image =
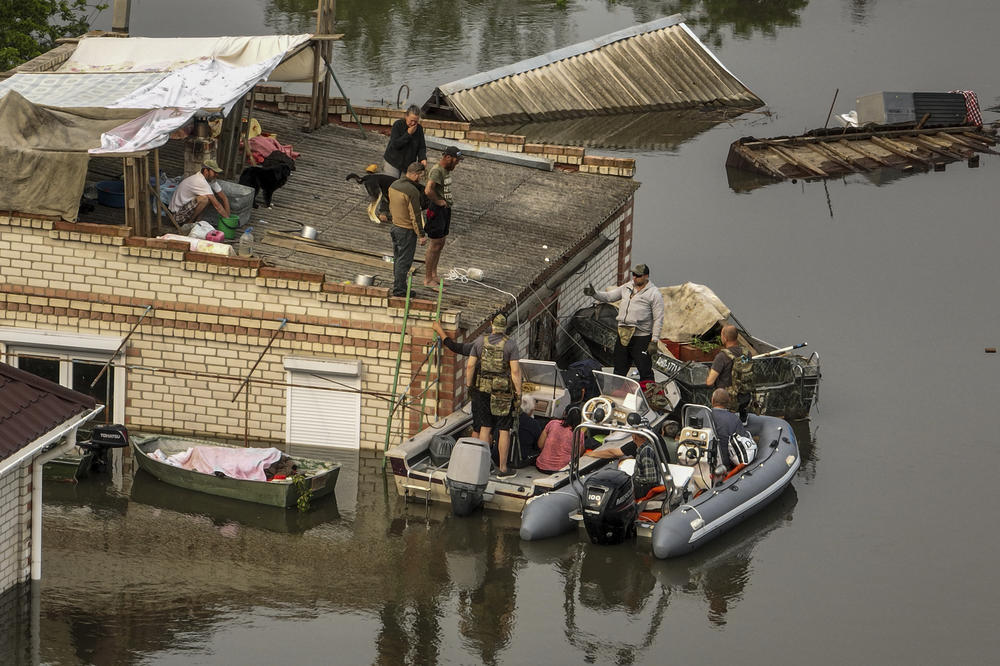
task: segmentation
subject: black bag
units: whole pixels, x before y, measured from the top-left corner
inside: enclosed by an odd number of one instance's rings
[[[453,449],[456,443],[455,437],[445,434],[437,434],[432,439],[429,446],[429,454],[432,465],[437,466],[441,466],[449,461]]]
[[[595,359],[583,359],[569,365],[563,374],[565,385],[570,394],[571,402],[575,404],[583,402],[599,395],[599,388],[596,379],[593,374],[593,370],[600,370],[601,366]]]

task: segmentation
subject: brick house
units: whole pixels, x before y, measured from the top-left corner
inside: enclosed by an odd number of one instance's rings
[[[100,412],[94,399],[28,372],[0,362],[0,598],[7,598],[12,589],[28,581],[41,579],[41,468],[45,462],[75,446],[77,429]]]
[[[417,253],[416,289],[411,300],[390,297],[386,286],[357,286],[354,277],[365,273],[382,285],[391,284],[391,243],[386,225],[373,224],[365,213],[367,194],[345,176],[381,159],[385,135],[333,125],[307,132],[301,126],[309,104],[272,86],[258,88],[254,119],[301,154],[289,182],[274,194],[274,208],[253,210],[254,252],[250,258],[193,252],[188,243],[154,238],[127,224],[122,211],[102,206],[71,221],[25,211],[0,211],[0,359],[96,397],[109,421],[125,423],[132,431],[164,432],[276,445],[339,446],[358,449],[371,456],[465,402],[461,364],[449,353],[430,363],[434,316],[459,340],[480,334],[498,309],[519,325],[514,335],[529,357],[555,359],[573,345],[560,323],[586,302],[583,286],[620,283],[630,266],[635,183],[633,160],[588,156],[582,148],[526,143],[524,137],[477,132],[465,123],[426,120],[431,165],[443,143],[459,142],[470,155],[454,172],[455,217],[438,272],[451,275],[441,296],[421,284],[422,250]],[[185,142],[173,139],[157,151],[122,157],[90,157],[86,181],[91,183],[131,173],[184,174]],[[384,131],[401,111],[361,109],[368,128]],[[350,120],[342,100],[329,100],[331,122]],[[114,363],[102,383],[89,389],[96,372],[110,357]],[[316,241],[304,240],[295,232],[303,223],[319,230]],[[484,270],[482,281],[467,280],[470,266]],[[175,230],[162,218],[160,232]]]

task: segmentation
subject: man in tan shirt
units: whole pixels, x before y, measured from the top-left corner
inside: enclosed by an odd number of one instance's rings
[[[423,246],[427,239],[420,204],[420,195],[419,180],[425,168],[420,162],[413,162],[407,167],[405,176],[395,181],[388,189],[390,211],[392,218],[392,225],[390,229],[394,254],[393,283],[392,296],[406,297],[407,278],[413,259],[417,243]]]

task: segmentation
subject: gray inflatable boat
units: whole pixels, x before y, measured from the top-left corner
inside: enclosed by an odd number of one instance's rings
[[[582,521],[593,544],[618,544],[637,535],[650,537],[653,554],[660,559],[686,554],[735,526],[779,496],[790,483],[801,463],[794,433],[788,423],[776,417],[749,415],[747,426],[757,445],[748,462],[727,472],[716,464],[717,439],[709,408],[698,405],[686,405],[682,413],[682,427],[675,454],[653,426],[627,408],[626,403],[602,396],[587,403],[580,429],[591,433],[607,432],[606,440],[628,441],[630,435],[639,446],[636,456],[588,475],[575,477],[562,491],[532,498],[524,507],[520,531],[522,540],[533,541],[571,532]],[[680,463],[670,462],[674,456]],[[634,405],[638,396],[629,401]]]

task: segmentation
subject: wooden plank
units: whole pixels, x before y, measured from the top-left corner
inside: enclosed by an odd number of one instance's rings
[[[828,148],[822,143],[811,143],[804,146],[818,154],[834,162],[852,172],[859,168],[836,155],[833,151]]]
[[[320,241],[311,241],[303,238],[287,235],[279,232],[267,231],[265,238],[265,242],[276,246],[316,255],[379,268],[392,267],[381,256],[373,253],[365,253],[342,248]],[[423,259],[414,257],[413,264],[424,264]]]
[[[916,136],[905,139],[908,141],[916,144],[928,150],[954,160],[960,160],[965,159],[972,154],[964,155],[951,151],[944,147],[935,144],[931,141],[923,137]]]
[[[867,132],[846,132],[842,134],[834,134],[822,136],[801,136],[779,137],[747,142],[741,145],[751,146],[772,145],[776,143],[837,142],[844,140],[853,141],[866,140],[872,137],[878,137],[891,138],[900,136],[920,134],[963,134],[967,136],[979,137],[983,140],[988,140],[989,135],[985,133],[975,134],[970,134],[968,125],[948,128],[937,128],[890,130]],[[991,143],[996,144],[995,139]]]
[[[814,167],[806,162],[791,154],[775,146],[769,146],[770,149],[789,162],[798,166],[807,172],[811,172],[815,175],[825,178],[829,177],[830,174],[817,167]]]
[[[853,145],[849,142],[845,141],[839,141],[838,144],[841,145],[847,149],[857,152],[868,158],[873,160],[879,164],[888,167],[894,166],[879,156],[866,150],[861,146],[857,145]]]
[[[919,162],[927,166],[933,166],[934,162],[928,159],[922,158],[910,152],[895,146],[887,140],[879,137],[872,137],[871,140],[874,144],[905,159]]]

